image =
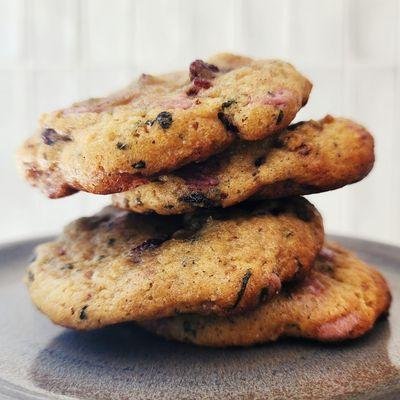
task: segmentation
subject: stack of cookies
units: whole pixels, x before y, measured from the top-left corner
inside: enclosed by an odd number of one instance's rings
[[[371,329],[378,317],[389,310],[390,295],[386,282],[378,272],[338,245],[325,242],[321,216],[312,204],[300,196],[334,189],[359,181],[368,174],[374,163],[373,138],[363,127],[347,119],[332,117],[290,124],[307,101],[313,85],[292,66],[279,60],[258,60],[220,53],[206,62],[197,60],[191,63],[188,71],[155,76],[144,74],[127,88],[106,98],[92,99],[42,116],[38,132],[26,141],[19,151],[19,163],[26,179],[50,198],[59,198],[81,191],[97,194],[113,194],[113,204],[92,217],[82,218],[69,224],[59,238],[39,246],[27,273],[26,280],[32,300],[38,308],[56,323],[73,329],[93,329],[122,322],[135,321],[146,329],[168,338],[210,346],[248,345],[276,340],[280,336],[305,337],[323,341],[332,341],[358,337]]]

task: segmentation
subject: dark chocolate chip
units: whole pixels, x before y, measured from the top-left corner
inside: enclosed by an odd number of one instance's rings
[[[254,162],[255,167],[259,167],[265,163],[266,159],[266,157],[264,156],[260,156],[262,157],[257,158]]]
[[[227,130],[233,133],[238,133],[239,131],[237,127],[230,121],[226,114],[221,111],[217,113],[218,118],[222,123],[226,129]]]
[[[124,150],[128,149],[128,145],[126,144],[121,142],[117,142],[116,147],[120,150]]]
[[[156,120],[160,125],[163,129],[168,129],[171,125],[173,121],[172,114],[166,111],[162,111],[164,112],[159,113],[157,117],[156,116]]]
[[[116,239],[115,238],[112,238],[108,239],[108,243],[107,241],[108,246],[113,246],[115,243]]]
[[[240,288],[237,294],[237,297],[235,303],[228,309],[235,309],[238,305],[243,297],[244,294],[249,280],[252,274],[250,270],[246,272],[246,273],[242,279],[241,287]]]
[[[64,270],[72,270],[74,267],[72,263],[68,263],[66,264],[65,264],[59,269]]]
[[[61,141],[67,142],[72,140],[69,136],[56,132],[55,130],[51,128],[47,128],[42,132],[41,137],[43,141],[46,145],[53,145],[58,142]]]
[[[215,203],[204,195],[203,193],[199,192],[194,192],[184,196],[182,196],[178,199],[182,202],[190,204],[196,207],[200,207],[209,208],[215,206]]]
[[[282,110],[280,110],[277,118],[276,123],[277,125],[281,123],[284,117],[284,114]]]
[[[142,169],[146,167],[146,165],[145,161],[140,161],[134,164],[132,164],[132,167],[135,169]]]
[[[166,241],[166,239],[164,238],[153,238],[145,241],[140,245],[133,249],[136,250],[142,251],[152,249],[159,247],[162,243]]]
[[[88,305],[86,305],[82,307],[79,314],[79,319],[82,320],[86,320],[87,318],[86,310],[88,307]]]
[[[134,262],[140,262],[143,252],[154,249],[158,247],[167,240],[168,240],[168,237],[164,237],[160,238],[153,238],[145,240],[144,242],[134,248],[130,250],[130,254],[131,258]]]
[[[231,99],[227,101],[223,102],[225,103],[222,103],[221,107],[223,111],[226,107],[227,108],[236,103],[236,101],[232,99]]]

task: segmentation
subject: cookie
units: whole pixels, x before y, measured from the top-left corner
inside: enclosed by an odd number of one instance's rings
[[[259,142],[248,142],[238,141],[222,153],[211,158],[200,164],[191,164],[169,174],[150,179],[142,185],[130,191],[117,194],[112,197],[115,206],[137,212],[155,212],[159,214],[174,214],[188,212],[201,208],[231,206],[253,196],[260,198],[276,198],[301,194],[303,195],[335,189],[360,180],[368,174],[374,164],[374,144],[372,136],[361,126],[349,120],[328,116],[321,120],[297,123],[271,137]]]
[[[221,151],[237,137],[246,140],[259,140],[287,126],[293,119],[298,111],[307,101],[311,88],[311,83],[289,64],[278,60],[258,60],[227,54],[220,54],[210,59],[208,63],[197,59],[191,63],[188,71],[157,76],[143,75],[127,88],[106,98],[94,99],[78,103],[67,109],[45,114],[41,117],[40,126],[36,134],[25,142],[18,154],[19,163],[26,178],[33,186],[37,186],[49,197],[56,198],[68,195],[80,190],[94,193],[107,194],[125,191],[142,183],[143,177],[173,170],[191,162],[202,160]]]
[[[378,317],[388,311],[392,299],[386,282],[380,273],[367,265],[352,254],[337,245],[329,244],[321,253],[309,275],[301,281],[287,285],[280,294],[251,312],[228,318],[187,315],[140,323],[146,328],[167,338],[202,345],[219,347],[230,346],[244,346],[272,341],[284,336],[302,337],[326,342],[339,341],[359,337],[371,329]]]
[[[203,211],[192,215],[176,216],[140,215],[108,207],[99,215],[80,219],[67,226],[61,238],[37,247],[36,258],[29,267],[26,279],[33,302],[57,324],[78,329],[90,329],[125,321],[158,318],[184,313],[231,315],[256,306],[260,301],[273,296],[281,289],[281,283],[308,271],[323,244],[323,229],[320,215],[308,201],[299,197],[287,200],[244,204],[224,210]]]

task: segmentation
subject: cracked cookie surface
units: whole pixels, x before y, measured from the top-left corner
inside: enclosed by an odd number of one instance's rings
[[[198,208],[227,207],[245,200],[250,197],[264,198],[274,198],[315,193],[335,189],[360,180],[368,174],[374,163],[374,142],[372,136],[361,126],[347,119],[328,116],[319,121],[310,121],[295,124],[280,132],[260,142],[248,142],[238,141],[223,152],[199,164],[191,164],[169,174],[157,177],[132,190],[113,195],[113,205],[138,212],[155,212],[159,214],[176,214],[193,211]]]
[[[187,315],[140,323],[146,328],[167,338],[202,345],[219,347],[230,346],[244,346],[277,340],[281,336],[302,337],[322,341],[338,341],[359,337],[371,329],[378,317],[388,311],[392,299],[386,282],[381,274],[363,262],[350,252],[335,244],[328,244],[321,252],[313,268],[302,281],[287,284],[278,295],[256,309],[246,313],[228,318]]]
[[[255,307],[261,299],[266,300],[280,291],[281,284],[308,271],[323,244],[323,226],[319,213],[307,200],[299,197],[277,201],[246,203],[224,210],[206,210],[190,215],[166,216],[133,214],[110,207],[97,215],[72,222],[58,239],[41,245],[36,249],[36,258],[29,267],[26,278],[31,297],[36,306],[57,324],[78,329],[89,329],[126,321],[165,317],[188,312],[206,314],[231,315]]]
[[[144,177],[173,170],[189,163],[202,160],[223,150],[237,137],[246,140],[259,140],[287,126],[293,119],[298,111],[307,101],[312,84],[289,64],[278,60],[257,60],[229,54],[218,54],[206,62],[199,60],[192,62],[188,72],[179,72],[157,76],[145,75],[125,89],[106,98],[94,99],[75,104],[70,108],[42,115],[38,132],[25,142],[18,154],[19,162],[25,178],[51,198],[63,197],[79,190],[102,194],[116,193],[133,188],[142,183]]]

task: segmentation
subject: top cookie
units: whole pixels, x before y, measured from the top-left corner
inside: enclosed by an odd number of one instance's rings
[[[52,198],[63,197],[79,190],[102,194],[116,193],[134,187],[141,182],[142,177],[175,169],[190,162],[202,160],[224,149],[237,136],[245,140],[259,140],[287,126],[293,119],[298,111],[307,101],[312,84],[289,64],[278,60],[258,60],[227,54],[220,54],[211,58],[208,63],[198,60],[191,63],[189,71],[168,74],[159,76],[143,75],[127,88],[106,98],[90,100],[75,104],[70,108],[42,115],[38,132],[25,142],[19,153],[19,160],[27,180]]]
[[[197,208],[227,207],[243,201],[251,196],[261,198],[276,198],[303,194],[308,194],[330,190],[358,181],[368,174],[374,164],[374,142],[372,136],[361,126],[347,119],[326,116],[323,120],[297,123],[270,137],[258,142],[248,142],[238,141],[223,152],[199,164],[191,164],[169,174],[150,179],[146,183],[127,192],[119,193],[113,196],[114,205],[137,212],[155,212],[161,214],[176,214],[193,211]]]

